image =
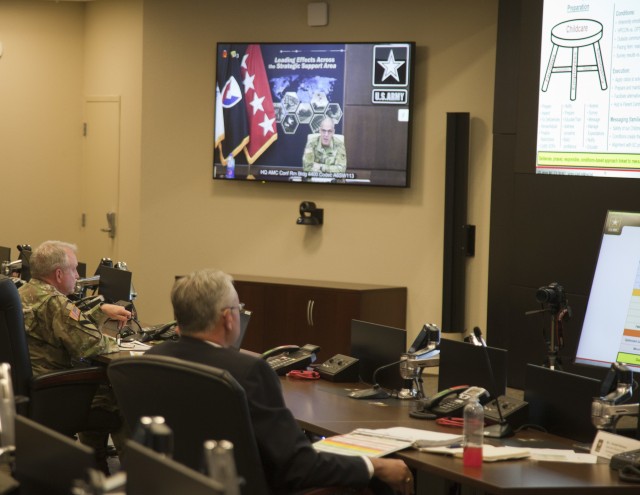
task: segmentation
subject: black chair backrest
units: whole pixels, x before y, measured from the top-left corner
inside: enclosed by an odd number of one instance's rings
[[[268,493],[258,449],[253,431],[244,390],[228,372],[220,369],[165,356],[143,356],[116,360],[109,365],[107,372],[125,420],[132,432],[141,416],[162,416],[174,433],[174,459],[196,470],[203,470],[203,445],[206,440],[228,440],[233,443],[237,473],[245,480],[241,490],[244,495],[258,495]]]
[[[28,396],[30,383],[32,376],[32,371],[24,327],[24,321],[22,305],[15,283],[9,278],[1,277],[0,282],[0,362],[10,363],[14,391],[14,395]]]

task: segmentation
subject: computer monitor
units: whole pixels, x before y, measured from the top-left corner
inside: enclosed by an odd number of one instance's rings
[[[121,301],[131,301],[131,290],[132,272],[125,270],[110,267],[103,265],[99,265],[95,273],[100,276],[98,293],[104,297],[107,302],[114,303]]]
[[[613,362],[619,362],[631,367],[636,372],[640,371],[640,328],[636,311],[637,304],[640,300],[640,212],[608,211],[603,230],[601,244],[575,359],[575,363],[609,368]]]
[[[230,346],[238,351],[241,347],[247,328],[253,311],[251,311],[244,309],[240,311],[240,332],[237,340]]]
[[[3,246],[0,246],[0,264],[3,262],[10,262],[11,260],[11,248]]]
[[[377,384],[387,389],[398,390],[403,388],[404,381],[400,375],[399,362],[402,354],[406,352],[407,347],[405,330],[388,326],[353,319],[351,323],[351,348],[350,355],[358,359],[360,366],[359,371],[360,378],[364,383]],[[392,365],[379,371],[374,379],[375,371],[385,365]]]
[[[16,476],[21,485],[20,493],[25,493],[31,495],[66,495],[70,493],[70,489],[74,480],[87,478],[87,470],[91,468],[96,469],[96,463],[93,449],[53,430],[22,416],[18,415],[15,420],[16,450],[15,464]]]
[[[80,278],[86,278],[87,274],[86,276],[87,271],[86,270],[87,266],[86,263],[82,262],[78,262],[77,271]]]
[[[440,342],[440,356],[438,382],[438,390],[442,390],[459,385],[479,386],[486,389],[492,397],[504,395],[506,391],[507,381],[507,350],[491,347],[486,347],[486,353],[484,348],[467,342],[462,342],[443,338]],[[495,378],[495,387],[491,373],[491,369]],[[489,357],[490,367],[487,361],[487,353]]]
[[[554,370],[533,364],[527,364],[525,375],[525,382],[524,399],[528,404],[529,416],[528,423],[543,427],[550,433],[555,434],[582,442],[591,442],[595,436],[596,430],[591,421],[591,408],[594,397],[599,397],[601,384],[599,380],[558,370]]]
[[[180,493],[192,495],[220,495],[224,494],[219,483],[208,477],[133,441],[127,441],[123,466],[127,475],[126,490],[127,495],[174,495]]]
[[[30,280],[31,276],[30,267],[30,259],[32,252],[30,246],[26,245],[17,246],[20,252],[18,259],[22,261],[22,267],[20,271],[20,279],[26,282]]]

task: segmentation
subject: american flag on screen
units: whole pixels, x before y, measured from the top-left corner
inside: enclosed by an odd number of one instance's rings
[[[277,138],[277,126],[273,102],[260,46],[256,44],[250,45],[227,45],[219,46],[216,93],[215,147],[219,150],[221,163],[226,164],[226,159],[230,153],[235,156],[243,150],[248,164],[253,164],[258,158]]]
[[[253,164],[256,160],[278,137],[275,113],[270,89],[260,46],[256,44],[250,44],[247,48],[241,64],[241,72],[245,98],[245,105],[250,135],[249,143],[244,149],[248,164]]]

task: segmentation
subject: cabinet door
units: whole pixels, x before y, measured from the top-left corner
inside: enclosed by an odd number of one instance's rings
[[[295,308],[290,314],[290,323],[295,325],[300,339],[304,339],[309,343],[315,344],[321,347],[321,353],[319,358],[321,362],[339,353],[348,355],[350,348],[350,323],[352,318],[356,318],[359,313],[359,298],[356,292],[331,289],[309,288],[297,288],[290,293],[291,306]]]

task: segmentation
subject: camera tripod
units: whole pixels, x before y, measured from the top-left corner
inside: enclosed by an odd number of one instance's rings
[[[528,311],[524,315],[531,315],[545,312],[551,314],[551,319],[549,336],[545,339],[547,347],[547,355],[545,359],[544,366],[553,370],[562,370],[562,362],[557,352],[564,346],[563,331],[563,320],[571,315],[571,310],[567,303],[562,305],[551,304],[544,308],[539,310]]]

